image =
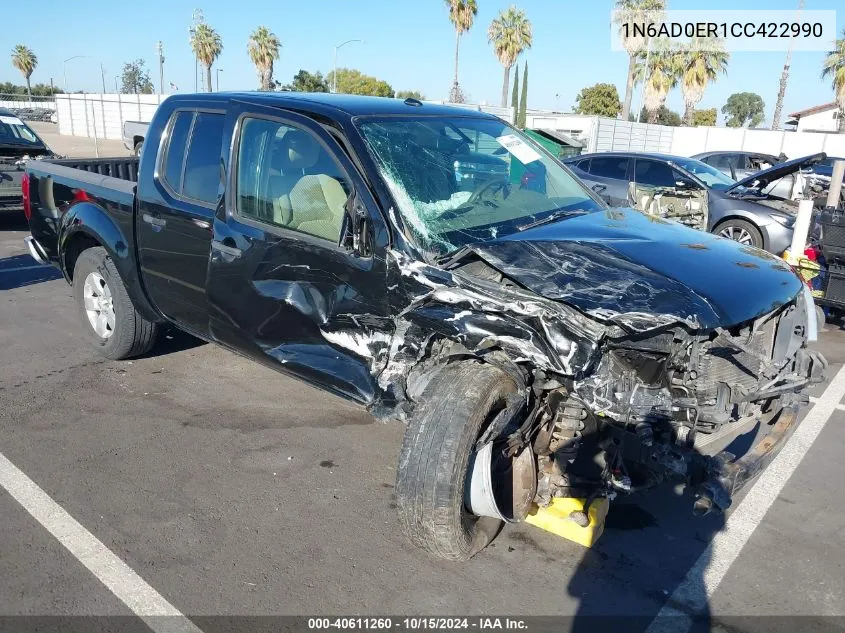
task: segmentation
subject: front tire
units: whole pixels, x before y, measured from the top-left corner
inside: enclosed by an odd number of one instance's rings
[[[473,516],[464,506],[464,489],[470,457],[476,441],[485,427],[505,405],[508,396],[516,392],[517,387],[513,380],[502,371],[490,365],[478,362],[456,362],[446,366],[429,383],[406,431],[399,459],[396,488],[399,520],[403,531],[413,544],[440,558],[457,561],[467,560],[489,544],[501,527],[502,521],[496,518]]]
[[[745,220],[737,219],[729,219],[719,224],[713,231],[716,235],[730,239],[746,246],[751,246],[760,249],[764,248],[762,233],[755,225]]]
[[[73,276],[73,293],[86,339],[104,356],[112,360],[120,360],[144,354],[152,348],[156,340],[158,325],[143,318],[136,310],[114,264],[103,247],[95,247],[83,251],[76,260]]]

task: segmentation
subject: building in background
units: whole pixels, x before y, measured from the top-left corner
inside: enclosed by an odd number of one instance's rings
[[[794,126],[795,131],[802,132],[838,132],[838,118],[839,110],[836,102],[831,102],[790,114],[786,124]]]

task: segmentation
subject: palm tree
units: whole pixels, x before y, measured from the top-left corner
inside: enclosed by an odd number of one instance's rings
[[[33,51],[27,47],[19,44],[15,46],[12,52],[12,65],[23,74],[26,80],[28,97],[31,99],[31,93],[30,78],[32,74],[37,66],[38,62],[37,58]]]
[[[281,43],[277,36],[264,26],[259,26],[250,36],[248,43],[248,53],[258,72],[260,90],[268,91],[272,89],[273,81],[273,69],[274,61],[279,59],[279,50]]]
[[[695,107],[701,100],[708,83],[715,81],[718,74],[726,74],[728,61],[731,55],[724,49],[724,44],[719,38],[692,38],[690,44],[683,49],[679,56],[682,74],[681,81],[685,105],[684,122],[688,126],[692,125],[693,114]]]
[[[461,35],[472,27],[477,11],[477,5],[476,0],[445,0],[449,10],[449,18],[455,29],[456,33],[455,63],[453,84],[450,94],[450,101],[454,103],[463,103],[463,94],[459,87],[458,72],[459,47]]]
[[[507,106],[510,70],[520,54],[532,46],[532,30],[530,21],[526,17],[525,12],[513,5],[505,11],[500,12],[499,16],[492,22],[488,30],[488,40],[493,45],[494,53],[504,68],[501,102],[503,107]]]
[[[206,84],[208,92],[212,92],[211,73],[211,67],[223,50],[222,39],[218,33],[204,22],[197,26],[192,35],[191,40],[191,47],[197,58],[206,69]]]
[[[634,73],[636,81],[645,81],[645,92],[644,105],[648,114],[647,123],[655,123],[659,114],[659,109],[664,105],[669,92],[677,85],[682,73],[681,53],[665,39],[657,40],[650,54],[641,51],[638,57],[643,62],[636,64]]]
[[[648,44],[648,37],[634,32],[633,24],[639,25],[660,22],[666,4],[665,0],[616,0],[615,7],[614,21],[619,27],[619,33],[623,46],[629,56],[629,63],[622,114],[622,119],[628,121],[632,101],[638,55],[645,50]]]
[[[828,78],[831,80],[835,95],[835,99],[839,107],[838,129],[839,133],[845,133],[845,29],[843,29],[843,38],[835,40],[834,49],[827,54],[823,64],[822,78]]]
[[[773,113],[771,130],[776,130],[780,129],[780,122],[782,114],[783,103],[789,78],[791,61],[795,40],[795,38],[791,38],[787,51],[779,83],[779,88]],[[799,0],[798,8],[796,18],[796,22],[804,8],[805,0]]]

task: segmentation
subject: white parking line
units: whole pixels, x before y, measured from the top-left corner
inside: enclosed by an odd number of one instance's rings
[[[748,492],[739,505],[728,517],[722,531],[718,532],[649,626],[646,633],[656,633],[688,631],[693,623],[691,616],[702,614],[707,607],[709,597],[714,593],[747,542],[835,410],[840,408],[839,403],[845,395],[845,366],[843,366],[819,398],[813,399],[814,404],[780,452]]]
[[[158,593],[125,563],[54,501],[36,484],[4,456],[0,453],[0,485],[78,560],[136,615],[142,619],[155,633],[203,633],[193,623]]]

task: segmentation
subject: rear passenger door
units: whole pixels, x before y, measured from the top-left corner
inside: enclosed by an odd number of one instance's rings
[[[212,237],[212,223],[221,192],[221,157],[226,111],[185,108],[174,111],[163,134],[157,158],[153,188],[140,197],[136,226],[141,271],[150,298],[160,312],[189,331],[204,337],[208,337],[208,310],[206,294],[206,280]]]
[[[612,155],[604,156],[598,155],[591,159],[588,171],[591,180],[602,187],[593,185],[593,189],[612,206],[623,206],[627,205],[630,161],[629,157]]]
[[[216,214],[208,281],[211,335],[216,341],[343,396],[364,403],[371,402],[376,391],[374,375],[385,363],[394,325],[387,299],[386,262],[387,228],[363,180],[335,138],[313,120],[294,113],[243,105],[230,112],[229,125],[234,128],[225,206]],[[345,229],[346,207],[354,191],[372,228],[372,248],[368,255],[361,254],[339,244]]]

